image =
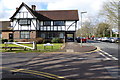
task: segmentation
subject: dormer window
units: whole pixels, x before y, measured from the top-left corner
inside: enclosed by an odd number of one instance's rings
[[[30,19],[19,19],[19,25],[30,25],[31,21]]]

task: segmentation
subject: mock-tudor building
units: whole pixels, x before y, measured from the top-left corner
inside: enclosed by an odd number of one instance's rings
[[[77,26],[77,21],[79,20],[78,15],[78,11],[76,10],[50,10],[44,11],[40,10],[38,11],[36,10],[36,6],[34,5],[33,4],[31,8],[24,3],[22,3],[19,8],[16,8],[16,11],[11,18],[10,17],[12,23],[14,34],[14,40],[20,41],[24,39],[28,39],[37,38],[39,37],[47,39],[58,38],[64,39],[65,38],[67,42],[67,36],[68,34],[72,34],[73,36],[73,42],[75,38],[75,34]]]

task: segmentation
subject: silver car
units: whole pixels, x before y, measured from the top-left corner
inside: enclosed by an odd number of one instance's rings
[[[120,38],[112,37],[113,38],[109,38],[109,42],[119,42],[120,40]]]
[[[101,41],[109,41],[109,38],[107,37],[102,37]]]

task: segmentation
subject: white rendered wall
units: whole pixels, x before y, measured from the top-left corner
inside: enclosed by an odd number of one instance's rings
[[[36,19],[32,19],[31,24],[31,30],[36,30]]]
[[[15,18],[34,18],[34,16],[26,9],[27,8],[23,6],[16,15]],[[24,16],[23,14],[24,11]],[[19,14],[19,12],[20,12],[20,13]]]
[[[66,21],[66,30],[67,30],[67,28],[69,27],[68,31],[75,31],[75,23],[74,23],[75,21]],[[73,24],[72,23],[73,23]],[[71,24],[72,24],[72,25]],[[71,26],[70,25],[71,25]],[[70,27],[69,26],[70,26]]]
[[[19,25],[16,19],[15,19],[14,20],[12,24],[14,30],[36,30],[36,19],[31,19],[31,25]],[[15,18],[17,18],[17,19],[22,18],[22,19],[25,18],[34,18],[34,16],[32,16],[32,14],[26,9],[27,8],[23,6],[16,15]],[[23,14],[24,11],[24,16]],[[20,13],[19,14],[19,12],[20,12]],[[17,22],[17,23],[16,24],[16,22]]]
[[[67,30],[67,31],[75,31],[75,25],[76,24],[75,21],[66,21],[65,26],[55,26],[53,25],[53,21],[51,21],[51,26],[45,26],[43,25],[43,21],[40,21],[40,25],[42,26],[40,28],[41,28],[41,30],[44,30],[45,31],[47,30],[47,31],[50,31],[50,28],[51,28],[51,31],[57,31],[58,30],[58,31],[61,31],[62,30],[63,31]],[[68,29],[68,27],[70,28]],[[72,25],[71,25],[72,24]],[[38,26],[39,27],[39,26]],[[70,26],[70,27],[69,26]],[[68,29],[68,30],[67,29]]]

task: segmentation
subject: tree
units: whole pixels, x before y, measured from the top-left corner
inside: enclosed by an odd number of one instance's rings
[[[99,22],[97,29],[97,33],[98,37],[108,37],[110,33],[109,25],[110,27],[110,25],[106,23],[101,22],[100,24]]]
[[[101,15],[105,15],[108,19],[109,20],[112,22],[119,24],[118,23],[118,1],[120,0],[113,0],[110,2],[106,2],[104,3],[101,11],[100,10],[101,14]]]
[[[118,19],[119,21],[118,14],[119,6],[118,1],[120,0],[112,0],[110,3],[109,1],[104,3],[102,7],[102,10],[100,11],[100,15],[103,15],[101,16],[105,18],[107,23],[110,25],[109,28],[111,32],[110,36],[111,35],[112,38],[112,29],[114,28],[118,29]]]
[[[100,20],[98,19],[100,19],[99,16],[100,15],[93,15],[95,16],[89,15],[87,20],[84,22],[83,23],[82,28],[78,29],[76,33],[77,37],[78,36],[90,37],[94,35],[95,36],[97,35],[95,35],[97,31],[96,30],[97,25],[96,27],[97,23],[98,24]]]

